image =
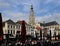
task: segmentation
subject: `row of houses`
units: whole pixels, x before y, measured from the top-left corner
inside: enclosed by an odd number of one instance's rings
[[[37,36],[40,36],[40,29],[42,29],[42,34],[45,35],[50,34],[50,29],[53,36],[55,32],[57,36],[59,33],[60,35],[60,25],[55,21],[51,21],[53,22],[43,23],[39,23],[35,24],[35,27],[25,22],[26,31],[26,35],[33,35],[35,38],[37,33]],[[18,30],[19,32],[20,30],[20,35],[21,33],[21,27],[22,21],[19,21],[15,22],[10,19],[4,22],[3,23],[3,34],[12,34],[15,38]],[[5,37],[4,36],[4,38],[5,38]]]
[[[60,24],[59,24],[55,21],[51,21],[53,22],[44,23],[40,23],[40,26],[45,28],[45,30],[46,28],[45,33],[48,34],[50,33],[50,29],[53,37],[54,33],[56,33],[56,35],[60,35]]]
[[[19,21],[15,22],[10,19],[4,22],[3,23],[3,34],[12,34],[15,38],[18,30],[19,31],[21,35],[21,27],[22,21]],[[33,35],[33,27],[25,22],[26,31],[26,35]],[[4,38],[5,38],[5,37],[4,36]]]

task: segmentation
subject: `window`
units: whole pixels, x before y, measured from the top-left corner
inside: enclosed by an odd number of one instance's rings
[[[12,35],[12,31],[11,29],[11,33]]]
[[[15,26],[12,27],[15,28]]]
[[[8,33],[9,35],[9,31],[8,29]]]
[[[19,28],[20,30],[20,25]]]
[[[6,29],[5,32],[4,34],[6,34]]]
[[[15,27],[19,29],[21,27],[18,25]]]
[[[12,29],[12,24],[11,27]]]
[[[8,27],[9,29],[9,24]]]
[[[59,27],[55,27],[56,30],[60,28]]]
[[[15,30],[13,30],[13,34],[15,34]]]
[[[16,29],[18,26],[19,25],[16,25]]]

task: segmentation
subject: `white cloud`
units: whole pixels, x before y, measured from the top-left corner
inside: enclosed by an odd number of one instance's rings
[[[32,5],[33,5],[34,11],[38,12],[38,11],[40,7],[39,8],[40,2],[40,0],[26,0],[25,2],[25,0],[21,3],[24,5],[24,9],[22,10],[27,11],[28,11],[28,10],[31,6]]]
[[[31,10],[29,9],[31,4],[33,5],[34,11],[35,12],[35,15],[37,13],[39,14],[40,13],[44,14],[44,13],[48,13],[49,10],[49,7],[47,6],[48,8],[45,7],[43,9],[40,10],[40,2],[41,0],[8,0],[4,2],[4,0],[2,1],[2,0],[0,0],[0,7],[3,7],[3,8],[7,7],[5,10],[2,11],[5,13],[3,14],[3,20],[7,20],[7,19],[13,19],[14,21],[17,21],[17,20],[23,20],[23,19],[25,20],[28,21],[28,17],[29,17],[29,15],[25,13],[23,13],[20,11],[18,13],[19,7],[18,6],[23,5],[23,9],[20,9],[23,10],[24,12],[29,12]],[[60,19],[59,18],[60,16],[57,16],[57,15],[50,15],[49,14],[44,16],[37,16],[36,19],[37,20],[39,21],[42,22],[42,21],[46,21],[47,23],[48,21],[53,21],[53,20],[59,21]],[[60,0],[45,0],[44,4],[45,3],[45,5],[52,2],[57,5],[56,6],[59,6],[60,5]],[[14,10],[13,10],[13,8],[10,7],[14,7]],[[17,12],[15,12],[17,10]],[[6,15],[5,17],[4,15]],[[10,11],[7,11],[10,10]],[[58,19],[55,19],[58,18]],[[6,10],[6,9],[8,9]],[[15,11],[14,11],[15,10]]]
[[[44,4],[45,3],[47,4],[53,2],[55,0],[45,0]]]
[[[39,13],[48,13],[48,9],[41,9],[40,8]]]
[[[52,15],[47,15],[38,17],[37,15],[36,20],[40,21],[38,22],[43,22],[43,21],[47,22],[56,21],[60,24],[60,13],[55,13]]]
[[[23,3],[21,4],[31,6],[31,3]]]
[[[7,7],[11,5],[7,2],[0,2],[0,7]]]
[[[28,22],[28,14],[19,12],[14,12],[16,13],[9,11],[8,11],[3,12],[7,15],[2,17],[4,18],[3,21],[10,19],[15,20],[13,21],[24,20]]]
[[[54,3],[56,5],[54,6],[59,6],[60,4],[60,0],[45,0],[44,3],[45,4]]]
[[[50,18],[52,15],[47,15],[43,16],[38,16],[37,15],[36,20],[40,22],[46,21],[47,22],[46,20]]]
[[[28,5],[24,5],[23,11],[25,12],[29,12],[30,10],[30,6]]]

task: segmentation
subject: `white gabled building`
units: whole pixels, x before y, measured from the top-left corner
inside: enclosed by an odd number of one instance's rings
[[[21,23],[20,25],[17,21],[16,23],[16,33],[19,31],[21,35]]]
[[[3,34],[11,34],[15,37],[16,35],[16,29],[15,22],[13,22],[13,21],[9,19],[10,20],[8,20],[4,22],[3,23]],[[5,35],[4,36],[5,39]]]
[[[26,31],[26,35],[32,35],[32,33],[33,29],[31,25],[30,25],[25,22]],[[20,35],[21,33],[21,29],[22,21],[17,21],[16,24],[16,31],[20,31]]]
[[[52,35],[56,35],[54,34],[55,32],[57,36],[59,34],[60,36],[60,24],[59,24],[55,21],[51,21],[53,22],[44,23],[40,23],[40,26],[46,28],[48,30],[44,31],[47,33],[45,34],[50,34],[50,29],[52,34]]]

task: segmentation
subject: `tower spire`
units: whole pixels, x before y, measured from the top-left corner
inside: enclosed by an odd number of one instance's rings
[[[33,5],[31,5],[31,12],[33,12]]]
[[[35,20],[33,8],[33,5],[31,5],[30,11],[29,22],[30,25],[34,25],[35,24]]]
[[[33,9],[33,5],[31,5],[31,9]]]

